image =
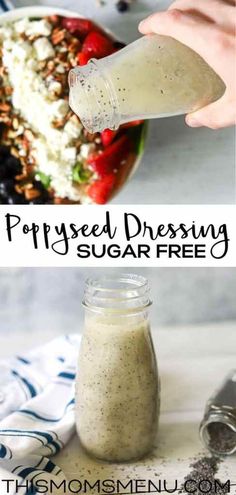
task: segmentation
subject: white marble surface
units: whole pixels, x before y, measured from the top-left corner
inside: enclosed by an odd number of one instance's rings
[[[174,118],[162,119],[151,121],[146,151],[140,167],[132,181],[132,186],[130,182],[113,202],[117,204],[168,203],[173,204],[177,203],[188,204],[201,203],[206,204],[235,203],[234,144],[234,133],[233,129],[214,131],[207,129],[190,129],[184,123],[183,116]],[[33,2],[29,0],[13,0],[14,5],[18,6],[42,4],[72,9],[86,16],[94,18],[114,31],[120,39],[129,42],[138,37],[137,25],[139,21],[152,11],[164,9],[170,4],[170,0],[135,0],[129,13],[121,15],[115,9],[115,0],[106,0],[104,7],[97,7],[96,0],[40,0]]]
[[[236,323],[221,323],[217,325],[208,325],[153,329],[153,338],[158,360],[162,384],[162,401],[159,433],[156,447],[153,455],[146,459],[137,463],[131,463],[124,465],[106,464],[92,460],[82,452],[77,437],[54,459],[62,469],[68,479],[86,479],[91,482],[97,479],[120,479],[127,482],[129,478],[150,479],[154,482],[160,479],[166,479],[170,485],[177,479],[181,483],[185,475],[190,472],[189,465],[193,459],[207,454],[199,440],[198,429],[206,401],[225,376],[229,370],[236,367]],[[1,339],[0,356],[6,356],[37,344],[43,340],[40,332],[31,336],[21,331],[11,340],[6,336]],[[229,479],[236,484],[236,460],[234,456],[223,461],[218,474],[222,481]],[[53,336],[51,331],[45,339],[49,339]]]

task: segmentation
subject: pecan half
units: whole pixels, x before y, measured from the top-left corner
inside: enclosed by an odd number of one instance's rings
[[[55,28],[52,33],[51,38],[51,40],[53,45],[56,45],[60,43],[65,39],[66,35],[66,33],[64,29],[61,30],[57,28]]]

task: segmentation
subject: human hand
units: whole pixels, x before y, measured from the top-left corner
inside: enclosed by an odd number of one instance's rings
[[[224,128],[232,125],[236,123],[236,39],[235,35],[236,23],[236,6],[235,1],[230,0],[181,0],[175,0],[167,11],[154,13],[139,24],[139,29],[142,34],[156,33],[162,35],[170,36],[188,46],[200,55],[215,71],[225,83],[226,90],[223,96],[215,102],[208,105],[201,109],[191,113],[186,116],[186,123],[192,127],[198,127],[205,126],[214,129]]]

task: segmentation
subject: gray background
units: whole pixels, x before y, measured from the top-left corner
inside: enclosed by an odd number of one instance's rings
[[[127,184],[125,188],[113,202],[122,204],[157,203],[180,203],[227,204],[235,202],[234,146],[234,133],[233,129],[214,131],[207,129],[190,129],[184,123],[184,117],[174,117],[176,118],[161,119],[151,122],[147,149],[139,169],[132,180],[132,184]],[[130,13],[124,14],[118,14],[115,8],[115,0],[105,0],[106,4],[103,8],[97,6],[96,0],[42,0],[34,2],[30,0],[13,0],[14,5],[18,6],[33,5],[47,5],[68,8],[99,21],[104,25],[113,30],[119,38],[127,42],[134,40],[139,36],[137,29],[138,22],[152,11],[166,8],[171,2],[167,0],[134,0]]]
[[[16,331],[40,331],[49,335],[51,331],[61,333],[76,332],[81,330],[83,322],[83,312],[81,305],[85,278],[106,273],[117,273],[125,271],[121,269],[94,269],[64,268],[59,269],[47,268],[26,268],[22,269],[0,269],[0,332],[9,332],[9,336]],[[158,268],[154,269],[131,269],[136,273],[141,274],[149,278],[151,284],[153,304],[152,314],[154,326],[202,323],[236,319],[236,306],[235,302],[236,286],[236,269],[219,268],[215,269],[187,268],[175,269]]]

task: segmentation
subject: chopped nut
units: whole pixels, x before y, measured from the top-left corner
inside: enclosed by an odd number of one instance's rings
[[[41,71],[45,69],[47,64],[47,61],[45,60],[41,60],[43,61],[38,61],[37,67],[38,71]]]
[[[9,112],[11,108],[10,104],[5,103],[1,103],[0,101],[0,112],[5,112],[3,113]]]
[[[0,75],[1,77],[5,75],[6,71],[6,70],[4,66],[1,66],[0,69]]]
[[[65,123],[65,122],[64,118],[63,120],[54,120],[52,123],[54,128],[58,129],[59,128],[63,127]]]
[[[15,191],[19,194],[23,194],[23,190],[21,185],[17,184],[15,186]],[[20,180],[22,179],[18,179],[20,178],[18,177],[25,178],[25,176],[18,176],[17,175],[16,180]]]
[[[67,63],[67,59],[68,55],[67,51],[63,52],[60,52],[58,53],[56,59],[54,60],[58,63],[62,63],[61,62],[66,64]]]
[[[12,121],[12,125],[14,130],[17,130],[19,126],[19,121],[15,116]]]
[[[55,28],[52,33],[51,38],[51,42],[52,40],[53,45],[57,45],[58,44],[65,39],[66,35],[66,33],[64,29],[61,30],[57,28]]]
[[[19,150],[17,148],[13,147],[11,147],[10,152],[11,150],[11,154],[17,158],[19,158],[20,154],[19,156]]]
[[[79,51],[81,44],[78,39],[73,39],[69,45],[68,46],[68,51],[73,53],[77,53]]]
[[[28,36],[27,35],[27,39],[31,42],[33,42],[37,40],[37,39],[41,36],[37,34],[33,34]]]
[[[13,89],[9,86],[5,86],[5,92],[6,96],[11,96],[11,95],[13,91]]]
[[[17,130],[9,130],[8,135],[9,138],[12,139],[13,139],[21,135],[22,133],[23,135],[24,130],[23,126],[19,126]]]
[[[73,201],[66,198],[55,197],[54,200],[54,204],[71,204],[75,203]]]
[[[49,60],[47,63],[47,68],[51,71],[53,71],[55,67],[55,62],[53,60]]]
[[[60,20],[60,19],[58,15],[52,15],[45,18],[47,19],[49,23],[53,24],[55,26],[59,24]]]
[[[11,125],[11,120],[8,115],[4,114],[0,115],[0,122],[5,124],[8,127],[12,126]]]
[[[28,188],[30,189],[25,189],[25,198],[30,201],[31,200],[38,198],[40,195],[40,191],[34,188]]]
[[[33,141],[34,137],[34,135],[32,131],[28,129],[26,130],[25,130],[24,134],[25,138],[29,141]]]
[[[76,67],[78,64],[77,58],[72,58],[71,60],[70,58],[70,63],[72,67]]]

